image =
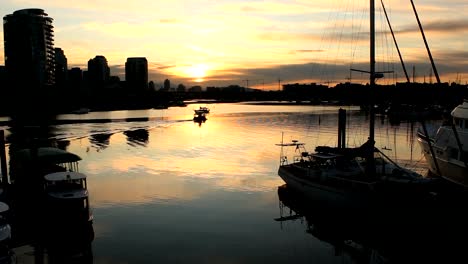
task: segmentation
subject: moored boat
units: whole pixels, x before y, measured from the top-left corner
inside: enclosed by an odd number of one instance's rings
[[[468,160],[468,100],[464,100],[464,102],[456,107],[451,113],[452,120],[443,124],[438,128],[433,127],[426,129],[427,133],[423,130],[419,129],[418,134],[418,141],[421,147],[426,160],[429,166],[429,170],[434,174],[468,189],[468,168],[467,164]]]
[[[408,169],[402,167],[392,161],[368,142],[357,148],[336,148],[324,146],[318,146],[315,152],[310,153],[305,150],[305,144],[294,141],[290,143],[276,144],[282,147],[293,147],[297,150],[291,161],[282,152],[278,174],[287,185],[312,199],[334,201],[340,201],[340,204],[350,208],[368,208],[374,205],[386,203],[390,205],[397,200],[405,203],[407,199],[429,199],[430,197],[427,191],[432,187],[434,180],[426,178]],[[369,152],[373,156],[374,174],[369,174],[367,167],[369,165],[366,156]]]
[[[299,155],[295,156],[291,164],[281,150],[280,166],[278,172],[279,176],[285,181],[287,185],[311,198],[325,200],[340,200],[345,207],[354,207],[367,208],[377,205],[393,206],[406,205],[416,201],[431,199],[431,190],[433,180],[425,178],[417,173],[398,165],[375,147],[375,110],[372,96],[369,96],[369,138],[362,146],[351,148],[346,147],[346,115],[344,110],[340,109],[338,127],[338,147],[324,146],[317,146],[314,153],[310,153],[304,150],[304,144],[296,141],[284,144],[283,141],[279,144],[282,148],[286,146],[292,146],[299,150]],[[383,77],[383,72],[375,71],[375,27],[374,0],[370,4],[371,25],[370,36],[370,50],[369,71],[353,70],[369,74],[370,89],[375,89],[376,79]]]

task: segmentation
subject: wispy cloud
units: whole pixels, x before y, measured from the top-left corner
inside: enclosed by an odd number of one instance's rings
[[[468,19],[464,19],[450,20],[447,19],[445,20],[432,21],[423,25],[423,29],[426,31],[430,31],[449,34],[460,33],[468,31]],[[413,25],[407,25],[403,27],[399,30],[396,31],[399,33],[411,33],[420,32],[419,26],[411,24]]]

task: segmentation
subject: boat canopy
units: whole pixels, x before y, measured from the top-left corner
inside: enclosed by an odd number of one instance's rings
[[[40,162],[51,163],[56,164],[74,162],[80,161],[82,159],[78,155],[71,153],[61,149],[50,147],[38,147],[37,150],[37,161]],[[15,159],[21,162],[32,162],[34,158],[33,153],[33,149],[24,149],[14,152]]]
[[[82,173],[76,172],[54,172],[56,173],[51,173],[44,176],[44,179],[47,181],[53,182],[54,181],[58,181],[75,180],[86,179],[86,175]]]
[[[464,119],[468,119],[468,100],[464,100],[463,104],[459,105],[452,111],[451,115],[455,118]]]

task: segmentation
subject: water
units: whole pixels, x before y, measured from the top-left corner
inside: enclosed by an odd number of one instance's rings
[[[80,171],[88,175],[88,187],[94,220],[93,225],[95,236],[89,246],[93,258],[76,261],[88,263],[281,263],[293,261],[297,263],[353,263],[357,261],[346,254],[338,254],[335,245],[308,233],[305,219],[286,222],[275,221],[285,209],[278,196],[278,187],[284,184],[277,174],[280,150],[275,144],[293,139],[305,142],[310,151],[317,145],[335,145],[337,141],[337,106],[281,106],[240,104],[209,104],[211,111],[206,122],[200,124],[193,122],[193,109],[206,105],[192,104],[186,107],[157,110],[94,112],[84,115],[62,115],[57,119],[118,119],[148,117],[148,121],[57,125],[50,127],[49,137],[67,146],[67,150],[81,156]],[[405,124],[391,127],[386,120],[377,119],[376,134],[376,146],[403,165],[423,171],[425,164],[419,147],[415,141],[417,125]],[[355,107],[344,107],[348,112],[348,141],[351,146],[364,144],[368,131],[366,116]],[[43,255],[33,245],[20,245],[15,251],[19,263],[41,263],[38,259],[52,262],[46,251]]]

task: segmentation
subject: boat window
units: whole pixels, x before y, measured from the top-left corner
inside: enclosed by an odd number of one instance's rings
[[[458,161],[458,153],[459,153],[458,149],[452,148],[450,148],[449,151],[449,155],[451,156],[448,156],[452,159],[457,159]]]

